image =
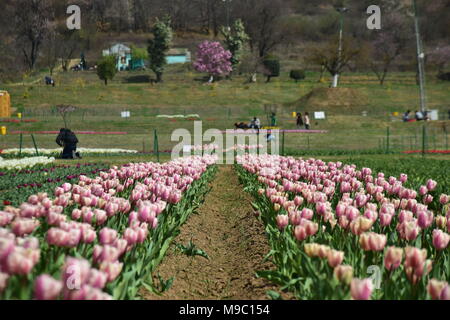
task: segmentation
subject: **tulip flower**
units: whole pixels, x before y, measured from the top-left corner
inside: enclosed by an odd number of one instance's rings
[[[351,283],[351,287],[350,289],[352,298],[355,300],[369,300],[372,294],[373,288],[373,284],[371,278],[363,279],[354,278]]]
[[[426,187],[428,190],[429,191],[434,191],[437,185],[437,182],[431,179],[430,178],[427,182]]]
[[[341,264],[342,264],[344,257],[344,251],[330,250],[327,255],[327,257],[328,263],[330,267],[334,268]]]
[[[401,248],[397,248],[392,246],[387,249],[384,259],[384,264],[387,270],[392,270],[397,269],[400,265],[402,261],[403,257],[403,249]]]
[[[2,293],[7,286],[8,282],[9,276],[8,274],[0,272],[0,294]]]
[[[352,281],[353,277],[353,269],[351,266],[347,265],[338,265],[334,270],[334,276],[341,282],[349,286]]]
[[[276,220],[278,228],[281,230],[285,229],[288,226],[289,222],[289,217],[286,215],[277,215]]]
[[[123,267],[123,263],[115,262],[102,262],[100,265],[100,271],[104,272],[107,276],[107,281],[110,282],[114,281],[119,275],[121,272]]]
[[[443,281],[439,281],[435,279],[431,279],[428,283],[427,288],[427,290],[429,294],[433,300],[439,300],[441,299],[441,295],[444,289],[448,286],[447,282]]]
[[[450,287],[448,284],[441,292],[440,300],[448,300],[446,301],[450,300]]]
[[[38,277],[35,282],[34,295],[37,300],[56,300],[61,293],[63,286],[62,282],[55,279],[48,275],[45,274]]]
[[[99,233],[99,238],[100,242],[102,245],[106,245],[111,244],[117,239],[118,235],[117,231],[113,229],[107,228],[103,228]]]
[[[441,251],[447,248],[448,245],[450,241],[450,235],[438,229],[435,229],[432,234],[432,241],[433,245],[436,249],[437,250]]]

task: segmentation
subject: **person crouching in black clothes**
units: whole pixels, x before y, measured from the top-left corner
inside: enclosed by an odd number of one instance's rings
[[[60,131],[59,135],[57,137],[56,142],[59,146],[63,147],[62,159],[68,159],[81,158],[77,152],[76,151],[77,145],[79,141],[78,140],[75,134],[69,129],[63,129],[63,127]]]

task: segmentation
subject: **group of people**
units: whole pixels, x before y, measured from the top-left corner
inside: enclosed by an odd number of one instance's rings
[[[61,128],[59,134],[56,139],[56,143],[61,147],[63,147],[63,151],[61,157],[63,159],[81,159],[81,157],[80,153],[76,151],[77,149],[78,140],[74,132],[69,129],[63,128]]]
[[[304,127],[306,130],[310,130],[310,122],[309,113],[307,112],[305,112],[304,118],[301,113],[297,113],[297,127],[300,128]]]
[[[248,123],[248,124],[243,122],[235,123],[235,128],[238,129],[253,129],[260,130],[261,128],[261,122],[259,118],[255,117]]]
[[[405,113],[403,116],[403,120],[404,122],[419,121],[425,121],[429,120],[428,112],[427,111],[423,112],[419,111],[416,111],[413,118],[410,117],[411,111],[409,110],[405,112]]]

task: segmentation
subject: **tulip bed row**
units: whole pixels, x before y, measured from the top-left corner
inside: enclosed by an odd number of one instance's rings
[[[94,178],[80,175],[78,184],[65,183],[55,189],[51,198],[45,193],[32,195],[17,208],[10,206],[0,212],[0,299],[36,299],[43,300],[60,299],[83,300],[118,299],[135,299],[141,286],[153,289],[151,273],[161,260],[180,227],[199,205],[208,189],[208,183],[216,171],[215,156],[195,156],[176,160],[164,164],[154,163],[143,163],[129,164],[120,168],[114,167]]]
[[[30,169],[14,170],[4,171],[0,172],[0,200],[1,198],[0,208],[7,205],[18,205],[27,200],[30,195],[40,192],[45,192],[50,193],[58,186],[65,182],[77,182],[80,176],[95,177],[100,172],[109,170],[105,165],[101,164],[85,163],[87,164],[65,165],[41,166],[37,166]]]
[[[84,155],[93,155],[97,154],[101,155],[112,154],[135,154],[139,152],[135,150],[111,148],[108,149],[104,148],[77,148],[77,151]],[[34,155],[37,151],[33,148],[24,148],[20,149],[16,148],[8,149],[1,150],[0,154],[4,157],[15,157],[20,154],[25,156]],[[38,150],[40,155],[52,156],[56,157],[61,155],[62,149],[60,148],[50,149],[46,149],[40,148]]]
[[[406,174],[388,177],[382,172],[375,173],[369,168],[365,167],[358,170],[355,165],[345,165],[340,162],[324,162],[320,160],[264,155],[246,155],[237,157],[236,169],[246,191],[255,196],[253,206],[265,225],[271,247],[270,257],[278,267],[276,271],[259,272],[262,276],[281,285],[283,289],[291,291],[300,299],[446,299],[450,299],[450,260],[449,247],[450,217],[449,196],[440,192],[449,188],[448,180],[441,186],[431,178],[416,191],[410,185]],[[416,174],[412,179],[421,179],[424,183],[429,176]]]
[[[55,160],[55,158],[42,157],[40,156],[38,157],[33,157],[18,159],[4,160],[4,159],[0,157],[0,170],[8,171],[21,170],[27,168],[32,168],[39,165],[47,165],[53,163]]]

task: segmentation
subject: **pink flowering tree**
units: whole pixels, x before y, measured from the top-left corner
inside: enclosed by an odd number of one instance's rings
[[[209,82],[213,82],[215,77],[223,75],[228,75],[232,70],[232,65],[231,61],[232,55],[230,51],[224,49],[219,42],[205,41],[200,43],[198,47],[197,58],[193,65],[196,70],[200,72],[208,73],[210,77]]]

